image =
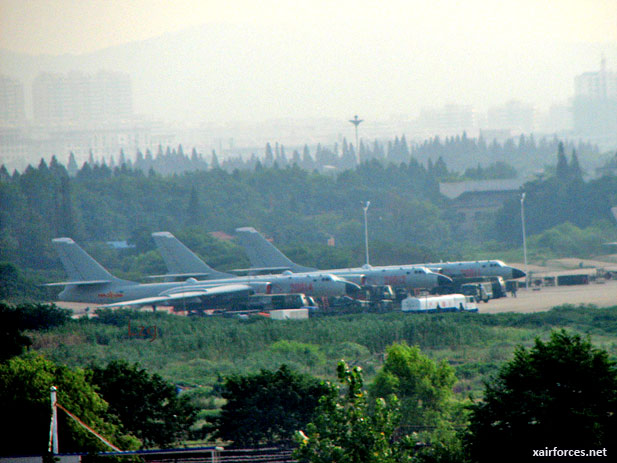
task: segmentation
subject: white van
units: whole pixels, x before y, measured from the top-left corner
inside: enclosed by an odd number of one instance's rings
[[[448,295],[417,297],[408,297],[401,302],[401,310],[405,312],[425,313],[436,312],[452,312],[456,311],[463,312],[478,312],[477,304],[470,298],[462,294],[450,294]]]

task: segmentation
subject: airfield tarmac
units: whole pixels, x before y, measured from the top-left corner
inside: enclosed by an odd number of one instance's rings
[[[543,287],[537,290],[521,288],[517,291],[516,299],[508,293],[508,297],[491,300],[487,303],[478,303],[479,313],[494,313],[511,312],[528,313],[546,311],[556,306],[567,304],[579,305],[584,304],[590,304],[600,307],[617,306],[617,280],[600,280],[601,283],[593,282],[586,285]],[[85,307],[91,306],[90,314],[97,308],[95,304],[85,304],[56,302],[57,306],[72,309],[76,318],[86,315]],[[157,310],[164,310],[162,307]]]
[[[492,300],[487,303],[478,303],[479,313],[494,313],[509,312],[530,313],[550,310],[553,307],[565,304],[590,304],[600,307],[617,306],[617,279],[606,280],[600,278],[585,285],[561,286],[543,286],[538,289],[526,288],[519,288],[516,299],[508,293],[508,297]],[[595,275],[599,269],[612,271],[617,273],[617,255],[610,255],[595,260],[569,259],[559,259],[546,262],[544,266],[528,265],[527,269],[532,277],[538,278],[571,274],[584,274]],[[92,314],[96,308],[97,304],[87,304],[60,302],[56,302],[56,306],[71,309],[75,318]],[[518,268],[524,268],[523,263],[511,263]],[[161,307],[156,310],[167,310]],[[87,306],[91,308],[86,311]],[[142,310],[153,310],[145,308]]]
[[[479,313],[492,313],[511,312],[528,313],[545,311],[562,304],[571,304],[575,305],[586,304],[592,304],[599,307],[617,306],[617,280],[600,280],[602,283],[594,282],[584,285],[562,286],[545,286],[537,290],[521,288],[517,291],[516,299],[508,293],[508,297],[492,300],[487,303],[478,303]]]

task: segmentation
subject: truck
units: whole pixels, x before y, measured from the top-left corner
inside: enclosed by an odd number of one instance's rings
[[[589,284],[590,280],[589,275],[585,274],[577,274],[575,275],[561,275],[557,277],[557,282],[558,286],[580,285],[585,284]]]
[[[386,312],[392,310],[394,302],[396,299],[396,293],[390,285],[366,285],[361,287],[367,291],[367,298],[369,302],[369,310],[373,312]]]
[[[492,289],[490,283],[482,283],[468,283],[461,285],[460,290],[463,295],[470,296],[474,298],[475,302],[481,302],[479,301],[488,302],[492,297]]]
[[[292,293],[288,294],[263,294],[253,295],[249,297],[248,308],[250,310],[256,310],[265,311],[289,309],[294,309],[307,308],[309,311],[318,310],[319,308],[313,299],[302,293]]]

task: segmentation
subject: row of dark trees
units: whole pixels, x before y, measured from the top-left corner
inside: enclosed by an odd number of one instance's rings
[[[424,166],[416,162],[386,166],[375,160],[364,163],[335,177],[308,172],[296,166],[227,172],[221,169],[189,172],[181,175],[163,177],[150,170],[148,175],[125,166],[111,169],[107,166],[87,163],[72,177],[54,157],[49,165],[43,160],[36,169],[30,166],[22,173],[0,172],[0,193],[4,207],[0,211],[0,260],[15,262],[30,268],[51,268],[57,260],[50,246],[52,237],[69,236],[79,241],[102,241],[128,239],[141,229],[151,232],[161,230],[177,231],[189,227],[233,233],[235,228],[250,225],[268,233],[275,232],[278,241],[326,242],[328,236],[334,236],[339,244],[359,243],[362,233],[359,210],[363,199],[372,199],[373,208],[380,218],[373,230],[384,241],[427,241],[437,230],[447,234],[447,227],[434,207],[439,198],[438,181]],[[421,221],[425,224],[421,229],[414,225]]]
[[[483,138],[468,138],[465,132],[461,136],[446,137],[443,141],[440,137],[432,138],[419,145],[409,144],[404,135],[388,141],[361,142],[358,150],[344,138],[341,144],[336,143],[330,147],[319,144],[311,149],[307,144],[301,149],[288,150],[280,143],[266,145],[262,156],[252,153],[249,157],[231,154],[221,161],[214,149],[208,157],[193,148],[189,155],[180,144],[177,148],[159,146],[156,154],[147,149],[145,154],[138,150],[132,160],[123,151],[116,157],[96,159],[91,155],[87,162],[91,166],[106,166],[111,169],[125,167],[147,173],[151,170],[164,175],[178,174],[189,171],[221,168],[229,172],[238,169],[254,170],[259,167],[283,167],[296,165],[301,168],[310,171],[328,172],[334,169],[338,172],[355,168],[358,164],[375,159],[387,164],[409,163],[412,157],[427,164],[429,171],[434,164],[438,179],[457,178],[483,179],[490,178],[511,178],[516,175],[513,165],[525,172],[551,163],[560,140],[543,138],[537,143],[534,137],[521,135],[518,139],[508,139],[501,144],[495,140],[488,144]],[[567,151],[574,149],[587,154],[598,154],[598,147],[580,141],[577,145],[569,141],[566,146]],[[72,153],[68,160],[67,169],[71,177],[78,172],[79,166]],[[463,171],[469,168],[470,159],[479,166],[473,171],[457,174],[454,170]],[[490,167],[485,174],[480,166]],[[452,172],[443,167],[447,164],[452,167]]]
[[[617,176],[607,175],[585,182],[576,151],[572,151],[569,160],[563,144],[558,144],[557,161],[553,174],[526,183],[523,188],[526,193],[525,204],[525,214],[527,231],[531,236],[565,223],[569,223],[581,228],[603,222],[608,223],[608,227],[615,228],[611,221],[610,209],[617,204]],[[521,241],[520,217],[521,209],[519,198],[513,198],[504,204],[497,217],[498,230],[500,230],[500,239]]]
[[[54,156],[48,165],[43,159],[37,167],[28,166],[23,173],[0,168],[0,259],[33,269],[59,268],[57,258],[51,246],[51,238],[69,236],[79,241],[139,240],[155,231],[169,230],[177,234],[189,229],[220,230],[232,234],[236,227],[250,225],[273,237],[278,244],[300,244],[313,247],[333,236],[339,249],[360,245],[363,239],[361,204],[371,200],[371,236],[375,243],[374,263],[399,263],[402,257],[411,262],[461,258],[452,252],[467,240],[452,231],[457,227],[452,215],[447,212],[448,201],[439,194],[439,178],[453,176],[442,158],[424,165],[411,156],[406,164],[385,163],[374,158],[333,176],[306,170],[296,164],[282,168],[275,160],[270,168],[258,163],[254,169],[227,171],[220,168],[192,171],[170,176],[158,175],[152,167],[146,173],[126,162],[113,168],[105,164],[86,163],[73,175]],[[611,175],[585,182],[576,152],[559,143],[556,149],[556,168],[547,170],[548,174],[525,184],[528,232],[533,235],[567,222],[582,228],[608,220],[611,206],[617,204],[617,178]],[[489,221],[480,236],[512,245],[521,242],[519,198],[512,198],[496,215],[494,222]],[[495,164],[495,169],[478,167],[467,171],[470,177],[495,176],[495,171],[512,172],[506,164]],[[333,265],[357,265],[361,261],[328,262]],[[394,141],[392,151],[406,145],[402,139]],[[388,243],[388,251],[379,243]]]

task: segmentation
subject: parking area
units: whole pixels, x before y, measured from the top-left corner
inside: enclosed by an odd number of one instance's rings
[[[507,298],[496,299],[478,305],[480,313],[518,312],[525,313],[545,311],[562,304],[592,304],[600,307],[617,306],[617,280],[600,280],[600,282],[594,282],[585,285],[541,287],[540,289],[530,289],[520,288],[517,293],[517,297],[513,298],[509,293]]]

